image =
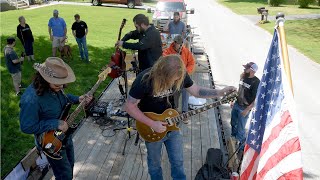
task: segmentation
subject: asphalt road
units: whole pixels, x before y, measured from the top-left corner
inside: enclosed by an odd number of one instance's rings
[[[214,0],[186,0],[188,9],[195,8],[195,14],[189,16],[189,21],[192,26],[197,28],[193,29],[197,35],[198,33],[210,58],[210,62],[213,69],[213,75],[216,84],[220,86],[231,85],[238,86],[239,76],[243,69],[241,65],[249,61],[257,62],[259,69],[256,75],[261,79],[263,67],[272,38],[271,34],[257,26],[251,21],[242,16],[236,14],[219,4]],[[302,148],[305,179],[320,179],[320,143],[319,139],[320,125],[320,97],[319,93],[320,85],[320,65],[315,63],[299,52],[295,49],[289,46],[289,57],[291,65],[292,75],[297,112],[296,116],[299,123],[300,139]],[[230,111],[223,111],[223,117],[228,118]],[[224,120],[229,122],[229,119]]]

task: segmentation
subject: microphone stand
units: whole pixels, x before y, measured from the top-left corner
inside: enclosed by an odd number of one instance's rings
[[[133,67],[128,70],[122,70],[122,76],[124,80],[124,87],[125,85],[124,91],[121,84],[119,84],[119,89],[121,93],[122,94],[124,99],[127,99],[128,95],[128,77],[127,73],[130,72],[130,71],[136,73],[137,75],[139,71],[137,66],[136,63],[136,58],[134,54],[134,61],[131,62],[132,66]],[[126,112],[127,122],[127,127],[119,128],[117,128],[113,129],[114,132],[119,130],[123,130],[125,129],[127,133],[127,138],[126,136],[125,142],[122,153],[122,155],[125,155],[125,150],[127,145],[127,141],[132,137],[131,131],[136,129],[131,126],[131,120],[132,120],[129,114],[127,113]],[[138,133],[135,142],[135,144],[136,146],[139,140],[139,136]]]

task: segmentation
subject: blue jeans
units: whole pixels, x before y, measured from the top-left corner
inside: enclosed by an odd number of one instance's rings
[[[86,40],[86,37],[85,36],[81,38],[77,38],[76,36],[76,40],[78,45],[81,58],[82,59],[86,59],[87,62],[89,60],[88,56],[88,52]]]
[[[234,136],[237,140],[241,142],[241,143],[245,141],[246,137],[245,132],[245,128],[249,114],[246,116],[244,117],[241,115],[242,111],[247,107],[242,107],[236,102],[235,102],[231,112],[231,125],[232,129],[231,132],[231,136]]]
[[[188,106],[189,94],[185,88],[181,90],[182,92],[182,112],[187,112],[188,110]]]
[[[169,133],[160,141],[151,143],[150,142],[146,142],[147,151],[148,171],[152,180],[163,180],[162,170],[161,165],[161,156],[162,146],[163,142],[166,147],[166,148],[171,166],[171,177],[175,180],[186,180],[186,176],[184,172],[183,159],[183,141],[182,136],[179,131],[173,131]]]
[[[64,157],[60,160],[56,160],[49,157],[47,157],[48,161],[50,164],[54,173],[55,179],[58,180],[71,180],[73,179],[73,175],[74,159],[74,149],[73,145],[72,138],[73,137],[69,136],[66,144],[65,145],[65,149],[64,147],[61,151],[61,156]]]

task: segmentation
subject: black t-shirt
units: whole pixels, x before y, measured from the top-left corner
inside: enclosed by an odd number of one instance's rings
[[[25,24],[25,27],[24,27],[19,24],[17,27],[17,37],[18,37],[24,46],[25,42],[25,41],[29,41],[34,42],[34,40],[32,32],[30,26],[27,24]]]
[[[241,106],[245,107],[250,105],[255,99],[257,91],[260,81],[255,75],[253,78],[244,78],[240,80],[239,84],[239,88],[237,100],[237,103]]]
[[[142,79],[145,74],[150,71],[150,68],[149,68],[140,73],[137,77],[133,83],[129,93],[130,96],[136,99],[140,99],[139,108],[142,112],[152,112],[160,114],[169,108],[174,108],[173,95],[175,93],[177,93],[175,88],[173,88],[164,92],[160,93],[157,95],[152,95],[153,90],[152,87],[152,82],[147,82]],[[193,82],[188,74],[186,74],[186,76],[182,85],[183,88],[188,88],[192,86]]]
[[[78,38],[82,38],[85,34],[85,29],[87,29],[87,24],[83,21],[79,21],[81,22],[74,22],[72,26],[72,30],[75,30],[76,32],[76,37]]]

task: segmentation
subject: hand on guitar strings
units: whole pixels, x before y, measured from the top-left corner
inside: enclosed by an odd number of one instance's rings
[[[79,98],[79,102],[85,101],[85,104],[88,104],[90,102],[92,102],[90,101],[94,98],[93,97],[92,95],[83,94],[85,95],[81,95]]]
[[[151,126],[151,127],[155,132],[160,133],[165,132],[167,128],[166,126],[167,124],[166,122],[158,121],[153,121],[152,125]]]
[[[63,132],[66,132],[67,131],[69,126],[68,125],[66,122],[67,121],[59,120],[59,124],[58,129],[59,129]]]
[[[122,47],[123,43],[123,41],[118,41],[115,43],[115,47]]]

